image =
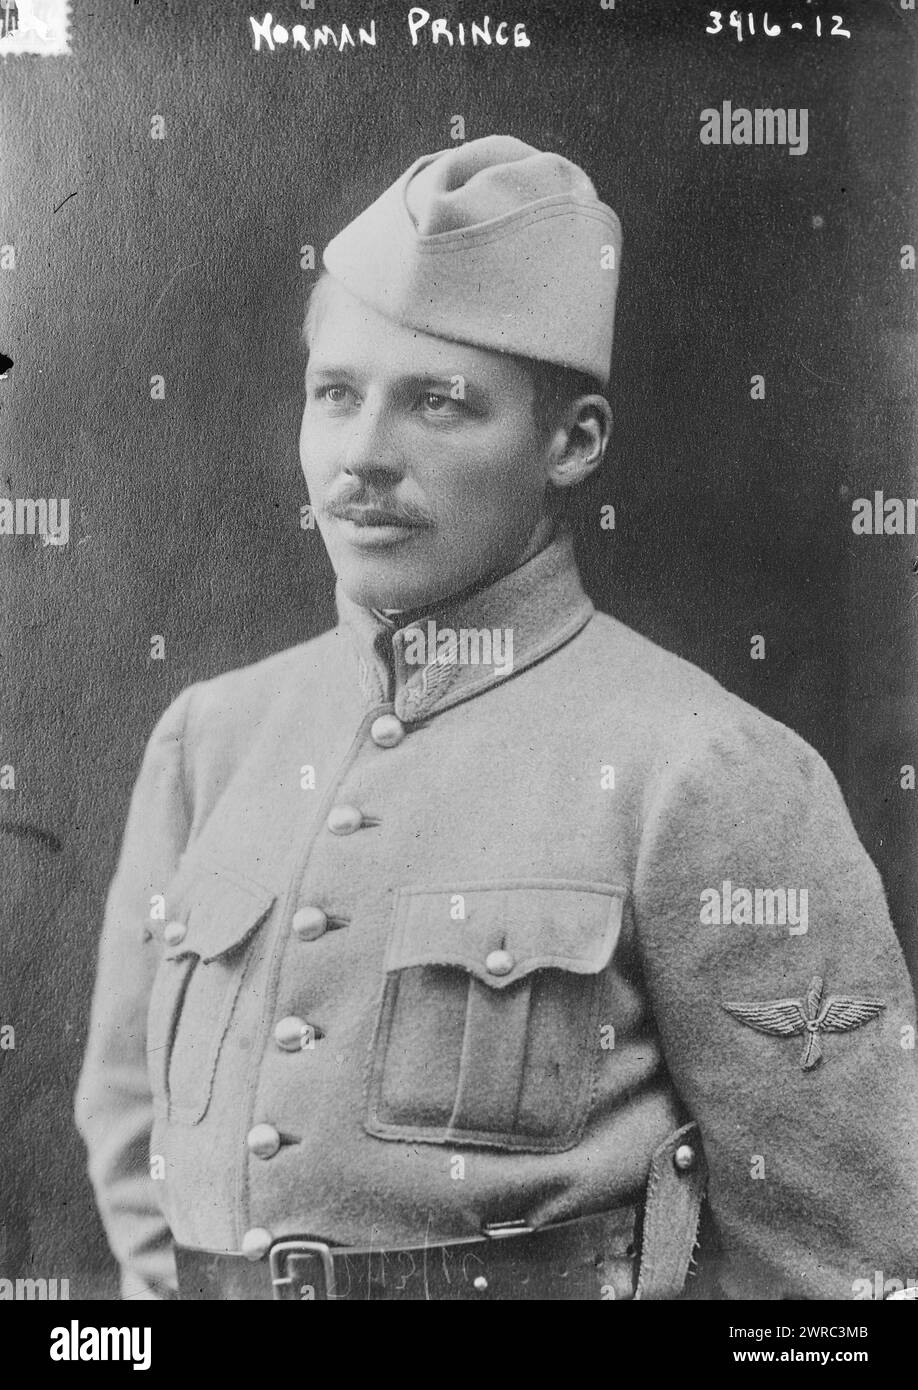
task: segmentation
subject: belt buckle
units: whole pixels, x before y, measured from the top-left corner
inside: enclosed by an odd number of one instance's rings
[[[302,1284],[303,1289],[309,1288],[313,1291],[311,1297],[324,1301],[335,1299],[337,1295],[335,1275],[331,1247],[322,1241],[290,1239],[277,1242],[269,1250],[269,1260],[273,1299],[283,1301],[309,1301],[310,1295],[294,1292],[294,1277],[288,1269],[289,1260],[299,1254],[319,1257],[324,1277],[324,1289],[320,1295],[316,1295],[313,1285]]]

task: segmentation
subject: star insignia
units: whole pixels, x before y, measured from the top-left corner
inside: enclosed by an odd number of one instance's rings
[[[814,976],[803,999],[785,999],[743,1002],[723,1002],[722,1007],[744,1025],[762,1033],[781,1037],[804,1035],[804,1047],[800,1062],[801,1069],[807,1070],[817,1066],[823,1055],[820,1034],[851,1031],[876,1017],[886,1006],[882,1001],[844,996],[832,996],[822,1002],[824,982],[820,976]]]

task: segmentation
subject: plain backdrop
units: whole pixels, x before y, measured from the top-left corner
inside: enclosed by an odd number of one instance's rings
[[[303,361],[298,339],[305,296],[316,275],[300,268],[300,246],[323,244],[421,154],[449,146],[452,117],[464,117],[467,138],[506,131],[582,163],[623,221],[625,240],[612,391],[616,428],[608,468],[578,528],[584,575],[595,601],[796,730],[828,759],[887,887],[895,923],[916,965],[916,795],[900,788],[900,766],[918,762],[915,643],[918,540],[852,535],[851,500],[914,493],[915,274],[900,269],[900,246],[918,240],[914,185],[916,16],[882,0],[852,7],[853,39],[814,38],[811,6],[773,4],[770,16],[807,19],[807,31],[767,40],[705,35],[708,5],[636,0],[603,11],[598,1],[428,4],[432,15],[526,22],[529,49],[409,48],[405,5],[370,1],[273,6],[282,22],[378,23],[377,50],[254,53],[246,4],[98,0],[72,6],[72,56],[0,59],[0,243],[16,245],[16,270],[0,272],[0,347],[16,364],[0,385],[0,496],[71,498],[70,545],[0,536],[0,762],[15,765],[17,788],[0,794],[0,1023],[15,1024],[16,1050],[0,1052],[0,1276],[70,1277],[72,1296],[111,1296],[116,1286],[71,1117],[105,894],[143,746],[155,719],[183,686],[308,638],[332,623],[331,573],[318,536],[298,527],[305,490],[296,453]],[[809,151],[701,146],[699,112],[721,104],[808,108]],[[599,503],[616,506],[615,533],[599,530]],[[166,660],[149,660],[151,635],[165,636]],[[166,400],[150,400],[151,375],[166,377]],[[765,376],[766,400],[750,400],[752,374]],[[766,638],[766,660],[749,659],[754,634]],[[165,139],[150,139],[152,116],[164,117]]]

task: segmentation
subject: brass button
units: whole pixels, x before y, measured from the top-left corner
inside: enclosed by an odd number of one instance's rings
[[[330,811],[327,818],[327,827],[331,833],[338,835],[348,835],[360,829],[363,823],[363,817],[361,811],[353,805],[345,804],[333,807]]]
[[[402,742],[405,736],[405,728],[401,720],[395,714],[383,714],[374,721],[370,729],[370,737],[376,745],[383,748],[393,748]]]
[[[266,1228],[252,1228],[245,1233],[242,1240],[242,1254],[248,1259],[254,1262],[263,1258],[267,1253],[273,1242],[273,1235]]]
[[[689,1171],[695,1166],[696,1158],[696,1154],[694,1148],[687,1144],[683,1144],[678,1147],[675,1152],[673,1157],[673,1161],[676,1168],[682,1171]]]
[[[487,1290],[488,1286],[488,1281],[486,1277],[482,1275],[474,1277],[473,1283],[473,1287],[480,1292]]]
[[[249,1132],[246,1139],[247,1146],[250,1152],[261,1159],[268,1159],[274,1156],[279,1150],[281,1146],[280,1134],[275,1127],[269,1124],[262,1123],[254,1126]]]
[[[180,944],[184,939],[187,933],[187,924],[179,920],[172,920],[167,923],[164,929],[164,939],[167,945],[172,946]]]
[[[296,911],[292,919],[291,928],[299,940],[306,942],[312,941],[323,935],[327,929],[328,923],[327,915],[320,908],[313,906],[307,906]]]
[[[487,972],[496,976],[505,976],[513,970],[515,963],[513,956],[505,950],[495,950],[486,956],[485,965]]]
[[[277,1046],[286,1052],[295,1052],[308,1047],[310,1042],[315,1036],[315,1031],[305,1020],[296,1016],[286,1016],[277,1023],[274,1030],[274,1036]]]

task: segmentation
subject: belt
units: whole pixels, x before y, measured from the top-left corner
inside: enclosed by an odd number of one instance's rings
[[[625,1253],[634,1225],[635,1209],[631,1207],[533,1230],[518,1222],[486,1226],[484,1235],[418,1245],[381,1248],[337,1246],[303,1236],[280,1239],[270,1247],[267,1260],[253,1262],[242,1255],[177,1248],[175,1253],[181,1300],[244,1300],[273,1298],[284,1301],[559,1299],[631,1298],[634,1286],[633,1257]],[[621,1253],[610,1258],[606,1252],[617,1247]]]
[[[680,1297],[695,1246],[706,1171],[695,1124],[676,1131],[653,1155],[643,1210],[631,1205],[534,1229],[520,1220],[486,1225],[483,1234],[432,1243],[386,1247],[342,1246],[309,1236],[290,1236],[277,1239],[257,1262],[242,1254],[175,1247],[180,1299],[187,1300],[363,1301],[368,1300],[570,1300],[672,1299]],[[638,1225],[642,1229],[639,1259],[633,1245]]]

